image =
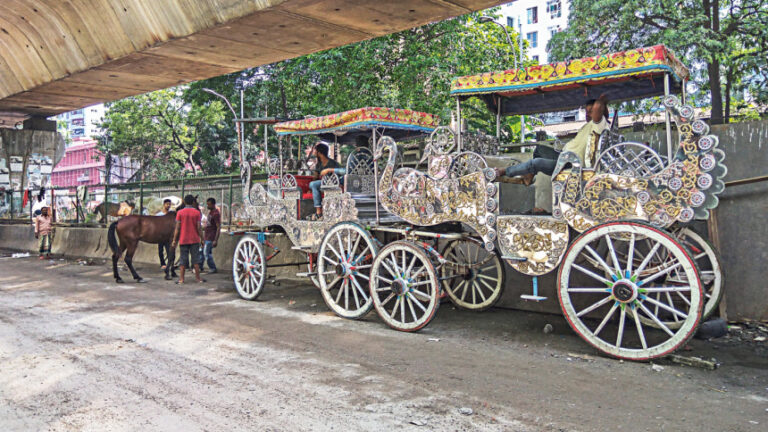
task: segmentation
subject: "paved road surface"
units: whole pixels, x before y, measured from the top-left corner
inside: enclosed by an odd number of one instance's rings
[[[647,365],[602,358],[572,333],[561,317],[504,310],[475,314],[456,311],[445,303],[433,323],[417,335],[389,331],[373,313],[362,321],[345,321],[330,314],[314,287],[283,280],[280,287],[268,286],[257,303],[238,299],[225,275],[212,275],[207,284],[178,286],[155,277],[149,284],[114,284],[107,265],[81,266],[64,261],[0,258],[0,431],[130,431],[139,430],[186,431],[255,430],[274,431],[441,430],[474,431],[765,431],[768,426],[768,363],[764,347],[692,341],[690,355],[714,356],[724,364],[716,372],[668,364],[659,372]],[[555,326],[552,335],[540,331],[547,322]],[[472,408],[472,415],[460,414],[460,408]]]

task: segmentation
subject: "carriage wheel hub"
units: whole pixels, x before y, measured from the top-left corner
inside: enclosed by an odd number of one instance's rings
[[[393,281],[391,288],[392,292],[398,295],[402,295],[406,292],[408,291],[408,284],[405,280],[401,279],[397,279]]]
[[[352,266],[347,263],[341,262],[335,266],[335,271],[337,275],[337,276],[342,277],[350,276],[352,273]]]
[[[476,279],[477,275],[477,271],[474,269],[469,268],[467,271],[463,276],[464,280],[470,281]]]
[[[636,284],[631,281],[627,279],[621,279],[614,283],[611,289],[612,294],[614,298],[618,301],[622,303],[630,303],[637,299],[638,295],[638,288]]]

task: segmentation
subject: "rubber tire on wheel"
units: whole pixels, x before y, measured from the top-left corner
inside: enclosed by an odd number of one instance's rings
[[[233,277],[238,294],[244,299],[249,300],[255,300],[262,292],[266,278],[266,261],[264,251],[262,246],[253,236],[245,236],[237,244],[233,257]]]
[[[440,288],[438,276],[429,255],[423,248],[407,241],[395,241],[381,249],[378,256],[374,259],[370,277],[370,289],[376,311],[385,323],[396,330],[411,332],[418,331],[431,322],[439,306]],[[396,286],[401,286],[400,293],[396,292]]]
[[[441,268],[442,286],[451,301],[457,308],[479,312],[491,308],[499,301],[502,296],[505,284],[505,276],[504,267],[497,251],[488,252],[482,244],[468,239],[454,240],[447,244],[442,254],[449,262],[445,263]],[[471,270],[477,273],[473,278],[448,278],[459,272],[465,273]],[[468,265],[460,267],[450,262],[454,262]]]
[[[368,314],[373,306],[368,287],[370,270],[374,259],[378,252],[378,248],[373,239],[366,230],[356,223],[344,222],[335,225],[329,229],[323,239],[317,255],[317,277],[322,295],[327,306],[340,317],[351,319],[359,319]],[[336,270],[340,266],[349,268],[349,272],[342,276],[337,274]],[[337,293],[332,291],[338,288]]]
[[[694,334],[700,322],[703,306],[702,286],[698,271],[690,253],[668,232],[640,222],[613,222],[596,226],[579,235],[568,248],[558,274],[558,295],[563,313],[572,329],[596,349],[610,356],[631,360],[648,360],[664,356],[683,346]],[[659,305],[646,294],[655,292],[672,292],[681,297],[687,295],[684,312],[674,307],[672,311],[684,317],[678,330],[663,326],[663,331],[642,325],[641,316],[652,319],[662,328],[663,324],[651,310]],[[640,277],[651,258],[645,259],[649,255],[654,256],[661,248],[671,258],[667,265],[654,274]],[[677,268],[682,268],[688,281],[693,281],[686,286],[656,286],[659,279]],[[635,248],[637,238],[650,239],[649,250],[644,254]],[[594,245],[605,241],[608,251],[598,260]],[[616,336],[609,335],[610,342],[603,338],[608,333],[603,331],[610,323],[616,324]],[[600,263],[599,268],[583,266],[590,255]],[[642,257],[642,262],[635,266],[635,254]],[[624,250],[624,242],[627,246],[623,261],[618,258]],[[579,283],[578,278],[587,276],[589,282]],[[612,274],[612,280],[605,279],[604,272]],[[624,331],[634,326],[637,337],[630,331]],[[627,271],[627,261],[632,261],[631,269]],[[648,344],[648,336],[654,338]],[[618,261],[618,270],[614,269]],[[591,313],[598,319],[592,319]]]

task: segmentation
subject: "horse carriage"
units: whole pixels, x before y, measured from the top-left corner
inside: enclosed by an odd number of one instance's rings
[[[434,117],[424,114],[405,124],[424,134],[429,132],[420,163],[426,163],[426,172],[402,165],[395,133],[403,124],[375,123],[366,130],[373,148],[348,161],[343,183],[333,175],[323,179],[325,220],[321,223],[300,221],[301,190],[294,176],[281,173],[265,185],[250,185],[250,165],[244,165],[249,213],[257,225],[265,228],[241,239],[232,264],[238,291],[243,298],[255,298],[263,289],[271,235],[288,235],[295,247],[310,255],[309,277],[318,285],[328,306],[341,317],[361,318],[373,307],[388,326],[403,331],[417,331],[432,321],[443,296],[462,309],[483,310],[498,302],[504,287],[505,265],[532,278],[533,294],[520,296],[533,301],[545,300],[537,291],[538,277],[557,269],[557,297],[568,323],[581,337],[601,352],[620,358],[645,361],[677,350],[693,335],[702,317],[715,309],[723,285],[716,251],[685,225],[696,219],[706,219],[724,185],[724,154],[704,121],[695,119],[693,107],[684,104],[687,69],[663,45],[565,62],[458,78],[451,83],[451,95],[456,97],[456,129],[437,125]],[[614,102],[661,96],[667,122],[667,157],[663,157],[647,144],[627,142],[616,132],[617,120],[603,135],[590,137],[584,160],[570,152],[561,153],[552,176],[552,216],[499,214],[500,189],[488,156],[499,148],[498,138],[468,134],[461,128],[461,103],[469,98],[480,98],[497,118],[563,110],[579,108],[587,97],[602,94]],[[337,125],[339,115],[274,125],[278,133],[330,133],[337,139],[362,120]],[[671,121],[676,122],[678,146],[673,153]],[[373,210],[359,211],[360,204],[372,202]]]

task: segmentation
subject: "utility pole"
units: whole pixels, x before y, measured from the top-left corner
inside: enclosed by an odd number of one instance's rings
[[[518,15],[519,41],[519,50],[520,60],[518,64],[523,68],[523,51],[524,45],[523,43],[522,24],[521,18]],[[520,118],[521,132],[520,140],[521,144],[525,142],[525,116],[521,114]]]

